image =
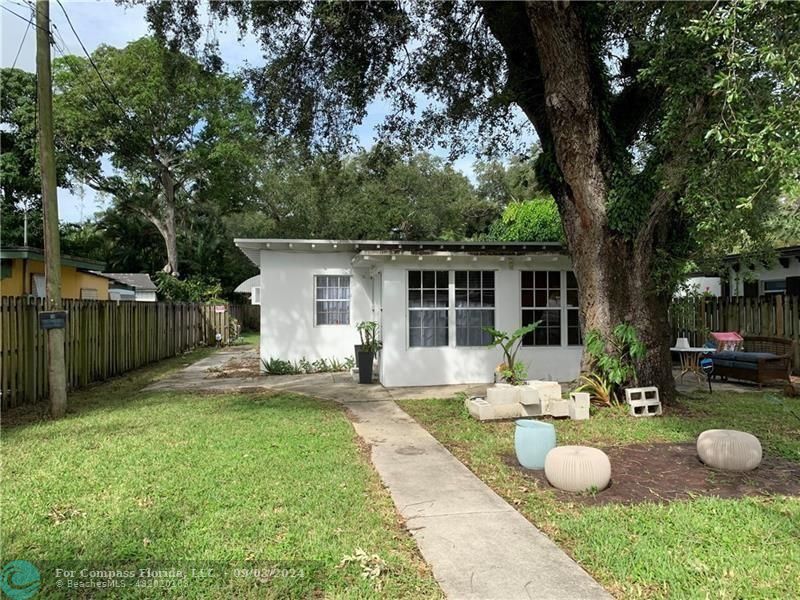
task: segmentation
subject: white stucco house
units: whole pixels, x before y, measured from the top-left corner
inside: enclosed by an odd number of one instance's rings
[[[569,258],[560,244],[536,243],[367,241],[261,239],[235,239],[235,243],[260,270],[261,357],[289,360],[351,357],[359,340],[356,323],[373,319],[379,323],[383,345],[379,363],[380,382],[387,387],[491,382],[502,352],[486,347],[485,324],[510,332],[532,321],[542,321],[534,334],[528,336],[519,354],[532,378],[568,381],[578,376],[582,354],[576,283]]]
[[[776,249],[774,260],[765,263],[736,254],[725,257],[721,274],[696,274],[689,278],[686,283],[698,291],[719,297],[735,297],[739,296],[754,297],[775,294],[800,295],[800,246],[788,246]]]

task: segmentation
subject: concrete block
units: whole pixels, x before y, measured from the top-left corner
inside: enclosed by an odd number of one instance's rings
[[[496,384],[487,389],[486,401],[490,404],[494,405],[513,404],[519,404],[519,393],[518,386],[514,386],[507,384]]]
[[[628,388],[625,390],[626,400],[630,410],[630,415],[636,417],[645,417],[658,416],[662,414],[662,408],[659,397],[658,390],[656,387],[643,387],[639,388]]]
[[[527,386],[537,390],[540,401],[543,405],[550,401],[556,401],[561,400],[561,387],[559,383],[555,381],[530,380],[526,382]]]
[[[570,392],[569,409],[569,417],[574,420],[585,420],[589,419],[590,395],[589,393],[581,392]]]
[[[517,418],[524,415],[521,410],[522,406],[518,403],[492,404],[483,398],[470,398],[465,401],[465,406],[472,417],[481,421]]]
[[[537,417],[544,416],[544,413],[541,404],[537,404],[525,405],[520,403],[521,412],[521,416],[528,417]]]
[[[542,404],[539,390],[530,386],[525,385],[523,386],[517,386],[518,400],[522,405],[527,406],[540,405]]]
[[[569,416],[570,408],[570,402],[571,401],[567,400],[560,399],[555,401],[550,401],[546,409],[546,414],[549,414],[554,417],[565,417]]]

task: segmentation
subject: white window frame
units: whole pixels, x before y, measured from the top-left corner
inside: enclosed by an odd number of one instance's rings
[[[452,347],[454,343],[455,319],[454,311],[451,310],[454,304],[454,276],[452,270],[439,268],[415,269],[410,268],[406,270],[405,301],[406,327],[406,348],[410,350],[423,350],[438,349]],[[421,274],[420,288],[410,288],[410,272],[432,272],[436,273],[441,272],[446,272],[448,276],[447,293],[448,302],[447,307],[411,307],[409,301],[409,291],[412,289],[424,290],[423,283]],[[410,316],[412,311],[433,311],[445,311],[447,315],[447,344],[443,345],[425,346],[411,346],[411,321]],[[437,291],[445,288],[439,288],[437,284],[433,289]]]
[[[352,277],[351,273],[344,271],[333,271],[329,272],[325,272],[313,273],[312,280],[313,289],[312,293],[313,303],[313,319],[314,327],[349,327],[352,322]],[[348,323],[318,323],[318,302],[334,300],[335,301],[345,301],[342,299],[323,299],[317,298],[317,291],[318,287],[317,283],[318,277],[330,277],[328,276],[343,277],[347,277],[349,293],[346,300],[348,308],[347,307]]]
[[[98,300],[98,290],[95,288],[80,288],[80,300]]]
[[[450,272],[453,286],[453,300],[451,304],[454,314],[454,333],[453,346],[460,348],[468,348],[485,347],[489,342],[478,344],[458,344],[458,311],[478,311],[491,312],[492,316],[493,328],[496,324],[497,288],[497,272],[492,269],[479,269],[455,269]],[[456,299],[456,293],[459,289],[476,290],[480,291],[481,297],[481,307],[476,307],[467,306],[463,307],[457,306]],[[456,276],[456,272],[465,272],[469,275],[471,273],[481,273],[481,284],[479,288],[474,288],[467,286],[467,288],[457,288],[455,280]],[[483,306],[483,292],[490,289],[493,293],[494,297],[493,305],[490,307]],[[494,283],[491,288],[484,287],[483,282],[483,273],[488,272],[493,273]]]
[[[580,310],[580,298],[577,286],[577,278],[573,270],[562,272],[563,291],[562,296],[562,304],[564,308],[562,339],[562,345],[568,347],[583,347],[583,332],[581,331]],[[571,310],[577,314],[578,322],[578,326],[579,340],[578,344],[569,344],[569,317]],[[572,272],[576,282],[575,288],[577,299],[576,307],[568,306],[567,295],[569,289],[568,284],[568,272]]]
[[[251,290],[251,305],[261,305],[261,286],[254,286]],[[316,284],[315,286],[315,295],[316,293]]]
[[[538,345],[534,343],[530,344],[526,344],[523,342],[522,346],[526,348],[551,348],[564,347],[566,344],[566,298],[565,281],[566,277],[565,272],[559,269],[523,269],[519,271],[519,310],[520,326],[523,326],[523,311],[542,311],[547,310],[559,312],[559,344],[552,344]],[[536,305],[536,294],[535,277],[537,272],[544,272],[548,274],[548,283],[546,289],[550,290],[549,277],[550,272],[559,274],[559,306],[547,306],[541,307]],[[523,305],[522,298],[523,289],[530,289],[532,293],[532,304],[528,306]],[[523,288],[523,283],[522,279],[525,272],[530,272],[532,275],[532,288]]]

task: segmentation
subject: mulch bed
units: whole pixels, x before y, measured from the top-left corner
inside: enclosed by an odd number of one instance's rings
[[[573,494],[557,490],[549,485],[542,470],[531,470],[521,467],[513,453],[504,457],[506,463],[516,468],[526,477],[536,481],[540,487],[551,489],[561,501],[586,505],[602,505],[612,503],[635,504],[647,501],[664,503],[676,500],[685,500],[700,496],[712,496],[724,498],[739,498],[745,496],[785,495],[800,496],[800,464],[786,459],[765,456],[760,466],[753,471],[742,473],[722,471],[707,467],[698,459],[695,443],[666,444],[638,444],[604,449],[610,458],[612,469],[612,483],[607,489],[594,495],[586,494]]]

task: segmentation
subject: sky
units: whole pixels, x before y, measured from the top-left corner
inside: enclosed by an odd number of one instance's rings
[[[118,5],[111,0],[80,1],[76,0],[61,0],[78,34],[90,53],[102,43],[120,47],[149,33],[143,6],[126,7]],[[35,28],[9,11],[31,19],[31,9],[26,0],[0,0],[0,39],[1,43],[0,64],[3,68],[13,66],[16,57],[16,67],[31,72],[35,72]],[[234,70],[246,64],[257,65],[263,63],[257,41],[250,35],[240,42],[237,28],[231,24],[217,23],[215,28],[221,54],[227,69]],[[59,188],[59,216],[62,221],[77,222],[89,218],[97,211],[104,207],[107,201],[88,188],[75,193]],[[376,127],[390,109],[385,101],[376,101],[370,105],[365,121],[354,130],[362,146],[368,148],[374,143]],[[68,52],[82,55],[82,50],[58,3],[54,1],[50,4],[51,21],[65,41]],[[454,162],[454,167],[474,181],[474,156],[465,156]],[[430,149],[434,154],[445,155],[445,149]]]

